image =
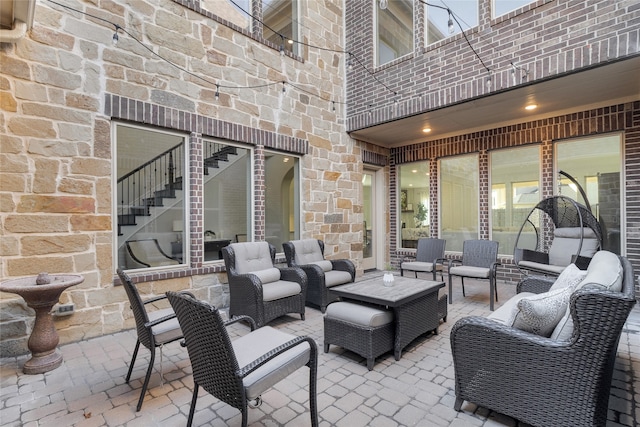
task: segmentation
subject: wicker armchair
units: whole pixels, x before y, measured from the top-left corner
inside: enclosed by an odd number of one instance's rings
[[[311,423],[314,427],[318,425],[316,394],[317,374],[317,346],[311,338],[294,336],[267,326],[256,330],[252,319],[246,316],[237,317],[224,323],[217,309],[207,303],[169,291],[167,295],[182,328],[193,371],[194,388],[187,425],[191,427],[193,419],[200,386],[218,399],[240,410],[242,414],[242,426],[247,427],[248,409],[248,402],[253,401],[259,405],[262,393],[304,365],[310,367],[309,394]],[[225,327],[240,320],[250,321],[252,331],[232,342]]]
[[[245,315],[251,317],[260,328],[274,319],[289,313],[299,313],[303,321],[305,317],[305,302],[307,290],[307,277],[303,270],[297,267],[283,268],[275,268],[275,247],[267,242],[245,242],[234,243],[222,248],[229,285],[230,301],[229,316]]]
[[[619,338],[624,324],[635,302],[633,270],[627,258],[620,258],[622,269],[622,291],[618,292],[594,289],[589,284],[571,295],[569,307],[573,324],[572,335],[565,340],[544,337],[523,331],[484,317],[466,317],[456,322],[451,332],[451,344],[454,363],[456,400],[454,408],[459,411],[464,400],[509,416],[534,426],[605,426],[611,383]],[[547,291],[553,283],[553,278],[527,277],[519,283],[517,291],[539,293]]]
[[[501,265],[497,260],[499,242],[487,240],[467,240],[463,242],[463,251],[461,260],[453,259],[449,261],[448,271],[449,297],[449,303],[452,304],[452,277],[455,276],[461,277],[463,296],[465,296],[464,283],[464,277],[480,279],[488,279],[490,286],[490,309],[494,311],[494,299],[498,300],[496,280],[496,271],[498,266]]]
[[[413,271],[417,279],[417,272],[431,272],[435,282],[437,270],[441,272],[441,278],[443,278],[443,268],[445,261],[445,251],[446,241],[442,239],[432,238],[419,238],[415,257],[406,256],[401,260],[400,271],[402,277],[405,270]],[[413,262],[409,258],[414,258]]]
[[[308,277],[308,285],[306,303],[318,307],[324,313],[328,304],[339,298],[330,292],[331,287],[355,281],[355,267],[352,261],[347,259],[329,260],[324,260],[324,242],[316,239],[305,239],[282,243],[288,266],[302,268]]]
[[[137,333],[137,340],[126,378],[126,383],[129,383],[135,361],[141,344],[150,350],[151,356],[137,405],[136,412],[141,409],[154,365],[156,348],[160,347],[162,352],[162,345],[182,339],[183,335],[173,309],[169,308],[147,311],[146,305],[165,299],[165,295],[156,296],[143,301],[131,279],[123,270],[117,268],[117,273],[126,292],[135,318]]]

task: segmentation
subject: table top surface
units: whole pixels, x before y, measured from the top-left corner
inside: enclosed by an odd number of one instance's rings
[[[383,276],[378,277],[344,285],[336,286],[329,289],[337,295],[346,298],[394,307],[404,304],[415,299],[434,292],[445,286],[444,282],[433,281],[421,279],[415,279],[397,276],[394,276],[394,281],[392,286],[385,286],[383,282]]]

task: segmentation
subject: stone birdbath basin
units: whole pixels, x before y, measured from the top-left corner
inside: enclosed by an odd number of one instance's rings
[[[52,307],[57,303],[62,292],[69,287],[82,283],[85,279],[79,275],[54,275],[50,276],[46,273],[40,273],[37,277],[33,276],[8,280],[0,283],[0,291],[18,294],[24,299],[28,306],[34,309],[36,314],[35,323],[28,342],[28,347],[31,352],[32,356],[24,365],[23,370],[24,374],[38,374],[50,371],[60,366],[63,360],[62,355],[56,348],[59,341],[59,337],[55,327],[51,313]]]

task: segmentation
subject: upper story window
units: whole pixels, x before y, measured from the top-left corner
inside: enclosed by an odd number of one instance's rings
[[[298,46],[296,43],[290,44],[288,40],[299,40],[298,17],[298,2],[295,0],[262,0],[263,30],[263,37],[275,44],[295,53],[298,53]],[[285,41],[282,36],[287,40]]]
[[[264,39],[268,40],[277,46],[282,46],[284,49],[298,54],[298,44],[288,42],[292,40],[296,41],[300,39],[299,34],[299,12],[297,0],[201,0],[201,7],[206,10],[248,31],[254,31],[261,34]],[[256,9],[261,11],[262,21],[252,22],[252,16],[258,18],[261,14],[256,15]]]
[[[495,18],[506,14],[522,7],[533,2],[532,0],[493,0],[492,17]]]
[[[479,0],[433,0],[429,5],[425,5],[425,10],[426,22],[425,29],[426,45],[432,44],[446,38],[460,33],[478,25],[479,15]]]
[[[380,7],[374,7],[376,19],[376,35],[377,65],[382,65],[412,52],[414,45],[414,37],[413,0],[385,0],[379,1],[375,0],[375,4]]]
[[[206,10],[238,26],[239,27],[250,31],[251,23],[251,19],[249,14],[251,14],[251,0],[201,0],[201,5],[202,9]]]

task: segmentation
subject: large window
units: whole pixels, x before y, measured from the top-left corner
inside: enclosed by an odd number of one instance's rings
[[[300,220],[299,214],[300,210],[299,197],[300,190],[299,165],[299,159],[294,156],[276,153],[265,152],[265,239],[276,247],[277,252],[282,252],[282,243],[299,238],[300,234],[299,228]]]
[[[203,249],[205,261],[217,260],[221,258],[221,248],[232,242],[249,240],[251,232],[251,201],[250,192],[252,180],[251,173],[251,150],[219,141],[205,140],[203,144],[204,159],[203,178],[204,200],[204,245]]]
[[[398,169],[399,171],[399,214],[402,247],[409,248],[416,248],[418,239],[422,237],[429,237],[429,228],[430,224],[429,217],[429,182],[429,161],[422,161],[413,163],[400,165]]]
[[[429,2],[429,5],[425,5],[425,11],[426,21],[425,30],[426,44],[429,45],[451,36],[461,33],[462,30],[466,31],[478,25],[479,7],[479,0],[434,0]]]
[[[623,187],[623,178],[621,174],[621,135],[614,134],[586,138],[574,139],[556,143],[557,194],[568,196],[589,207],[599,222],[603,232],[604,248],[620,255],[624,244],[624,232],[621,220]]]
[[[387,2],[375,0],[374,2],[376,13],[376,34],[377,64],[381,65],[412,52],[414,43],[413,36],[413,0],[387,0]]]
[[[299,40],[298,29],[298,1],[292,0],[262,0],[263,28],[263,37],[275,44],[293,52],[297,53],[298,46],[296,43],[290,44],[288,40]],[[285,41],[282,39],[281,35],[288,39]]]
[[[533,2],[532,0],[493,0],[492,15],[495,18],[513,11],[526,5]]]
[[[491,239],[499,242],[499,253],[513,255],[515,240],[519,231],[529,212],[540,201],[540,150],[538,146],[524,147],[494,151],[490,153],[491,170]],[[532,239],[535,248],[535,234],[527,235],[530,230],[524,229],[522,239]]]
[[[114,130],[116,151],[115,180],[114,186],[116,190],[115,200],[117,243],[117,266],[126,269],[137,269],[169,266],[181,264],[187,261],[182,255],[186,232],[189,228],[188,219],[188,168],[186,150],[185,135],[115,123]]]
[[[447,250],[462,251],[463,240],[477,239],[479,230],[479,203],[478,199],[479,183],[478,154],[474,154],[440,159],[440,173],[441,205],[440,220],[441,229],[440,238],[447,240]]]

